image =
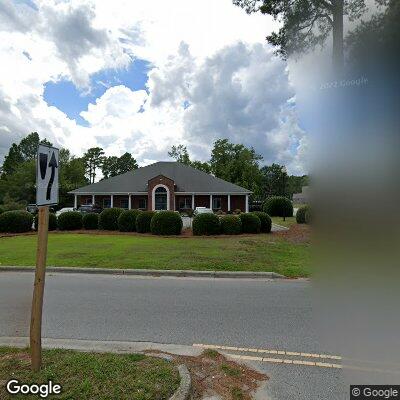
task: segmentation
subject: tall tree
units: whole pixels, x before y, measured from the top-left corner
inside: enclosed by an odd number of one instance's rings
[[[13,173],[17,168],[20,164],[26,161],[34,160],[36,156],[39,143],[50,145],[52,144],[46,139],[41,140],[37,132],[33,132],[21,140],[19,144],[13,143],[9,151],[8,155],[6,155],[2,168],[1,176]]]
[[[85,163],[83,158],[76,158],[71,155],[69,150],[65,149],[60,149],[59,160],[59,202],[60,206],[72,205],[72,201],[71,197],[68,192],[88,184],[88,180],[85,176]]]
[[[334,66],[337,71],[342,70],[344,56],[343,49],[343,18],[345,14],[351,21],[360,18],[365,10],[365,0],[233,0],[234,4],[245,9],[247,13],[259,12],[270,15],[274,18],[282,22],[282,26],[278,32],[274,32],[267,37],[268,42],[277,47],[279,53],[285,57],[292,54],[303,52],[313,49],[316,45],[323,45],[329,35],[332,31],[332,53]]]
[[[113,156],[103,158],[102,170],[103,176],[105,179],[125,173],[134,170],[138,168],[138,164],[136,160],[130,153],[126,152],[121,157]]]
[[[229,142],[228,139],[219,139],[214,144],[210,161],[211,171],[215,176],[251,190],[258,193],[260,185],[261,176],[259,166],[259,161],[262,160],[262,156],[257,154],[253,148],[248,148],[241,144],[234,144]]]
[[[191,163],[188,151],[185,145],[179,144],[181,145],[173,145],[168,153],[169,156],[174,159],[178,162],[186,165],[190,165]]]
[[[274,163],[269,166],[265,166],[261,168],[262,178],[262,187],[263,197],[278,196],[282,195],[287,194],[286,187],[288,182],[288,178],[287,173],[284,166]]]
[[[85,161],[86,173],[88,177],[90,183],[94,183],[96,175],[96,171],[102,166],[104,157],[104,151],[102,148],[98,147],[94,147],[87,150],[83,157],[84,161]]]
[[[196,169],[209,173],[211,172],[211,168],[208,162],[194,161],[191,160],[186,146],[182,145],[173,145],[168,153],[169,156],[179,162],[183,164],[191,166]]]

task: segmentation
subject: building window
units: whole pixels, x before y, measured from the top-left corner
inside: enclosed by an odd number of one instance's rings
[[[92,203],[92,197],[87,197],[85,201],[86,206],[87,205],[91,205]]]
[[[138,208],[143,210],[147,210],[147,198],[139,198],[138,206],[139,206]]]
[[[212,208],[216,210],[222,209],[221,208],[221,198],[219,197],[213,197],[213,206]]]
[[[160,185],[155,191],[155,210],[167,210],[167,203],[168,205],[167,196],[167,191],[165,187],[161,187]]]
[[[123,199],[120,200],[120,207],[126,209],[128,209],[129,204],[128,203],[128,199],[123,198]]]
[[[110,208],[111,206],[111,199],[109,198],[104,198],[103,201],[103,208]]]
[[[179,209],[191,209],[192,207],[192,199],[188,197],[183,197],[185,198],[180,198],[179,203]]]

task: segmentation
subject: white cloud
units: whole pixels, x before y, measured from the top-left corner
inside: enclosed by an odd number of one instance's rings
[[[130,151],[143,163],[167,158],[167,151],[172,144],[185,143],[200,158],[206,157],[213,140],[219,137],[227,137],[234,141],[252,145],[270,161],[282,160],[289,164],[293,171],[300,171],[305,140],[289,100],[294,94],[288,83],[285,63],[274,57],[263,40],[277,24],[263,15],[246,15],[244,11],[232,5],[231,0],[169,1],[115,0],[111,1],[77,0],[66,1],[48,0],[35,0],[36,9],[6,0],[0,4],[0,58],[6,62],[0,63],[0,160],[12,142],[35,130],[59,145],[67,147],[79,155],[89,146],[102,145],[109,154]],[[80,126],[60,110],[47,104],[43,98],[45,82],[67,79],[84,90],[89,90],[90,75],[108,68],[126,67],[135,58],[142,58],[152,63],[147,90],[133,91],[122,84],[108,88],[103,95],[81,112],[81,116],[89,123],[88,127]]]

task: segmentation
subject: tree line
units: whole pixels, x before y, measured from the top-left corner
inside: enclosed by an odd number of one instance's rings
[[[262,158],[254,149],[240,144],[234,144],[225,139],[215,141],[209,160],[205,162],[192,160],[185,145],[174,145],[168,153],[169,157],[179,162],[193,167],[253,191],[252,200],[261,200],[274,195],[283,195],[291,198],[292,194],[301,191],[301,187],[308,184],[308,176],[298,176],[288,175],[283,165],[274,164],[267,166],[261,166]],[[61,148],[59,158],[59,182],[60,206],[73,205],[73,198],[67,193],[77,188],[96,182],[98,178],[105,179],[137,169],[138,164],[135,158],[127,152],[120,156],[105,156],[104,150],[98,146],[89,149],[80,157],[73,156],[68,149]],[[40,139],[38,132],[33,132],[18,143],[13,143],[8,152],[0,169],[0,205],[6,209],[18,209],[23,208],[28,204],[34,204],[36,195],[36,157],[38,145],[42,143],[52,145],[47,139]]]
[[[242,144],[236,144],[232,143],[227,139],[219,139],[214,142],[209,161],[205,162],[191,160],[188,150],[185,145],[174,145],[168,153],[169,156],[179,162],[193,167],[240,186],[253,191],[252,200],[262,201],[271,196],[285,196],[291,199],[293,194],[301,191],[302,186],[308,185],[308,175],[301,176],[289,175],[285,166],[274,163],[271,165],[262,165],[263,156],[257,154],[253,147],[247,147]]]

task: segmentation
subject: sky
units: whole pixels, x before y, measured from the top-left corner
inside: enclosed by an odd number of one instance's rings
[[[273,48],[265,42],[265,37],[280,25],[271,18],[260,14],[248,15],[229,0],[151,0],[1,0],[0,5],[0,148],[0,164],[12,143],[35,131],[58,146],[67,148],[78,157],[89,147],[101,146],[109,156],[131,152],[141,166],[160,160],[168,160],[168,151],[174,143],[186,145],[192,158],[204,161],[208,160],[214,141],[221,138],[251,146],[262,156],[264,165],[274,162],[286,165],[290,173],[299,175],[307,172],[307,134],[296,109],[296,92],[288,65],[274,54]]]

